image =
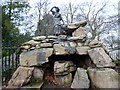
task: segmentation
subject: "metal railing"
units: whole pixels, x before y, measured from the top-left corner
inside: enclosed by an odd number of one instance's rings
[[[19,54],[16,54],[15,52],[18,47],[19,46],[15,46],[8,44],[3,44],[2,47],[2,83],[4,84],[8,82],[12,75],[19,65]]]

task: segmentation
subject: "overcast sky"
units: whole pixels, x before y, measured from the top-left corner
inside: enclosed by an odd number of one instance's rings
[[[88,2],[92,1],[92,0],[48,0],[50,1],[49,10],[54,6],[56,6],[60,8],[60,9],[66,4],[70,2],[75,5],[80,4],[84,2]],[[93,1],[94,4],[95,4],[99,6],[101,5],[99,4],[103,2],[106,1],[104,2],[109,1],[109,5],[115,5],[116,9],[118,6],[118,0],[94,0]],[[37,12],[34,10],[35,2],[39,1],[41,0],[27,0],[31,3],[29,4],[34,8],[31,8],[30,13],[32,14]],[[35,26],[35,27],[32,28],[33,33],[35,31],[37,26],[38,18],[36,18],[38,17],[34,18],[33,22]],[[108,7],[107,10],[108,8],[108,13],[111,13],[109,14],[113,13],[117,13],[118,12],[113,10],[115,9]],[[21,28],[20,32],[23,33],[24,33],[24,29],[23,31],[21,26],[20,30]]]
[[[51,1],[54,5],[58,5],[59,6],[61,4],[70,2],[75,3],[82,3],[88,1],[88,2],[92,0],[51,0]],[[93,2],[97,2],[110,1],[112,3],[117,3],[119,1],[117,0],[93,0]]]
[[[97,3],[97,4],[105,1],[106,2],[107,1],[112,4],[114,4],[117,8],[119,0],[48,0],[51,2],[51,6],[50,4],[51,8],[52,6],[56,6],[60,7],[61,5],[66,4],[70,2],[73,4],[79,4],[80,3],[93,1],[93,3]],[[30,1],[31,4],[34,5],[34,1],[35,2],[40,0],[27,0]]]
[[[75,5],[79,4],[80,6],[80,4],[85,2],[89,2],[93,1],[94,4],[98,5],[98,8],[101,4],[102,6],[102,3],[106,2],[110,3],[106,5],[108,6],[106,9],[107,12],[111,14],[114,13],[118,13],[117,8],[116,11],[113,9],[113,7],[110,7],[114,5],[114,7],[119,8],[118,7],[118,0],[49,0],[50,4],[48,9],[50,10],[53,6],[56,6],[60,8],[60,9],[64,7],[64,5],[66,5],[70,2],[74,5]],[[34,8],[35,4],[35,2],[39,1],[38,2],[41,0],[28,0],[30,1],[30,5]],[[31,8],[32,12],[35,12],[33,8],[33,11]]]

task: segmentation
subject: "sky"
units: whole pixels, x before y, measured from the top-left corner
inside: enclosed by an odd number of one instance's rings
[[[59,6],[63,4],[64,3],[66,3],[71,2],[75,4],[76,3],[82,3],[88,1],[88,2],[93,0],[50,0],[54,6],[55,5]],[[94,0],[92,1],[94,2],[99,2],[108,1],[112,3],[117,3],[119,1],[117,0]],[[33,0],[31,0],[31,1],[32,1]]]
[[[64,4],[66,4],[70,2],[73,4],[77,4],[80,3],[93,1],[94,3],[98,3],[106,1],[108,1],[112,4],[116,4],[116,6],[118,6],[118,2],[120,1],[116,0],[49,0],[51,3],[51,7],[54,6],[58,6],[59,7]],[[32,3],[38,1],[40,0],[27,0],[31,2],[29,3]],[[32,5],[33,5],[34,4],[32,4]]]
[[[70,2],[75,5],[85,2],[89,2],[93,0],[90,0],[49,0],[50,2],[49,9],[50,9],[54,6],[56,6],[60,8],[63,8],[61,7],[65,5],[63,4],[66,4]],[[93,3],[98,4],[99,7],[101,5],[97,3],[100,3],[105,1],[109,1],[110,5],[113,5],[114,3],[115,7],[118,7],[118,0],[94,0],[93,1]],[[33,8],[35,5],[34,6],[35,2],[40,1],[38,0],[29,0],[30,2],[30,4]],[[111,11],[108,13],[116,13],[118,12],[114,12],[113,8],[108,7],[107,9],[109,10],[107,11]],[[31,13],[35,12],[34,8],[33,10],[32,8]],[[34,24],[35,22],[36,24],[37,19],[36,17]],[[35,28],[34,29],[35,31]]]
[[[60,8],[61,8],[66,4],[70,2],[75,5],[85,2],[89,2],[93,0],[91,0],[48,0],[50,1],[49,10],[54,6],[56,6]],[[104,1],[109,1],[109,2],[112,6],[114,3],[115,7],[118,7],[118,0],[94,0],[93,1],[93,3],[97,4],[100,3]],[[30,11],[29,13],[36,13],[35,8],[34,10],[35,6],[34,8],[35,4],[35,2],[39,1],[40,0],[28,0],[30,3],[31,7],[33,7]],[[35,26],[35,27],[32,28],[33,33],[35,31],[37,26],[38,18],[34,18],[33,24],[34,22]],[[114,12],[113,8],[108,7],[108,9],[107,7],[108,11],[111,11],[108,13],[112,14],[110,13],[116,13],[118,12]],[[23,31],[21,26],[20,30],[21,28],[20,32],[23,33],[24,33],[24,29]],[[101,4],[97,5],[100,6],[100,5]],[[16,1],[17,0],[15,0],[15,1]],[[23,1],[24,1],[25,0],[23,0]]]

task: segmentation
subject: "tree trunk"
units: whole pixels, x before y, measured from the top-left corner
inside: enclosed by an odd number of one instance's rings
[[[92,39],[95,39],[96,35],[96,29],[92,30]]]

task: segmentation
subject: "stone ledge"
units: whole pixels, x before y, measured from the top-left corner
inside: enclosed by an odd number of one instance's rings
[[[49,61],[46,60],[45,52],[44,52],[41,50],[31,50],[33,51],[25,52],[21,53],[20,56],[20,65],[23,66],[39,66],[44,63]]]

